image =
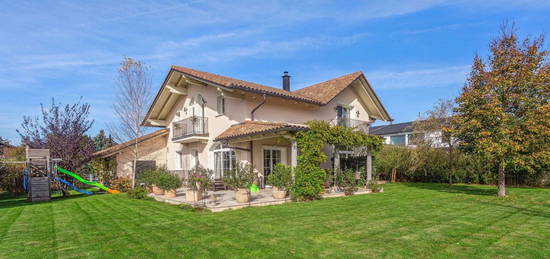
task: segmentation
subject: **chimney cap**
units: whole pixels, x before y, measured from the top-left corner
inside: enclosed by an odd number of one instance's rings
[[[284,76],[289,76],[288,73],[288,71],[284,71],[283,74],[284,72]]]

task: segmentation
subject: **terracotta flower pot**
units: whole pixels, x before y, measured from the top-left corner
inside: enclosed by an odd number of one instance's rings
[[[203,199],[203,195],[202,192],[200,192],[193,190],[187,190],[186,193],[186,201],[189,202],[197,202]]]
[[[237,202],[240,203],[248,203],[250,200],[250,193],[249,189],[244,188],[240,188],[235,191],[235,197]]]
[[[175,198],[177,196],[176,191],[177,190],[173,189],[171,190],[165,190],[165,192],[164,196],[168,198]]]
[[[272,191],[272,195],[274,199],[282,199],[286,198],[287,193],[286,190],[279,189],[278,187],[273,187]]]
[[[157,195],[164,195],[164,190],[161,189],[155,185],[153,185],[152,188],[154,194]]]

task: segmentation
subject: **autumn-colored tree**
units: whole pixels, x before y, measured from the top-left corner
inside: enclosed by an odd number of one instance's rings
[[[548,61],[548,51],[543,49],[544,40],[542,35],[532,40],[528,38],[519,43],[513,24],[509,26],[504,25],[498,37],[490,43],[490,54],[486,61],[477,55],[473,60],[472,70],[465,86],[456,101],[458,105],[453,121],[453,134],[460,140],[460,148],[466,152],[485,156],[494,162],[494,166],[498,169],[498,196],[505,196],[505,171],[514,168],[522,168],[532,171],[550,164],[550,103],[550,65]]]

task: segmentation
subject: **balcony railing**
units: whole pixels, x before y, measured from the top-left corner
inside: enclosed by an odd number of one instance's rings
[[[332,123],[339,126],[341,126],[350,127],[357,130],[365,132],[365,133],[369,133],[369,122],[365,121],[347,118],[338,118]]]
[[[191,136],[198,135],[208,135],[208,118],[206,117],[193,116],[173,123],[173,139],[179,139]]]

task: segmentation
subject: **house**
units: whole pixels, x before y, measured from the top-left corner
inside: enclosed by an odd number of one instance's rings
[[[415,132],[414,127],[414,120],[409,122],[400,123],[378,126],[374,126],[370,128],[370,134],[381,136],[385,139],[385,144],[392,145],[411,147],[416,147],[420,141],[424,143],[429,143],[433,147],[447,147],[448,145],[443,142],[442,135],[442,131],[438,130],[430,132]]]
[[[137,139],[137,142],[135,139],[106,148],[94,153],[93,158],[106,158],[110,157],[116,159],[116,173],[117,177],[129,178],[129,179],[133,178],[133,162],[135,159],[134,149],[136,141],[138,145],[138,150],[136,167],[137,171],[142,171],[146,169],[153,169],[157,167],[162,167],[166,166],[166,149],[168,141],[168,129],[161,129],[145,135]]]
[[[232,169],[239,161],[246,161],[255,169],[259,176],[261,185],[265,185],[265,180],[277,163],[281,163],[296,166],[298,150],[292,132],[307,130],[306,122],[312,120],[324,120],[339,125],[352,127],[358,130],[368,131],[369,125],[376,120],[391,121],[389,115],[362,72],[356,72],[303,88],[291,92],[290,75],[285,71],[282,77],[282,87],[277,88],[183,67],[172,66],[149,109],[143,122],[143,126],[158,127],[166,130],[167,138],[159,142],[166,143],[163,151],[159,150],[158,157],[164,157],[167,169],[185,177],[188,171],[199,165],[213,170],[216,179],[222,179],[224,171]],[[327,145],[323,151],[331,157],[333,152]],[[333,167],[331,159],[321,166],[325,168]]]

